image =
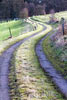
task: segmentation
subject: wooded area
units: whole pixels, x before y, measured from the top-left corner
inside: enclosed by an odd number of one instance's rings
[[[60,11],[67,10],[67,0],[49,0],[51,1],[47,0],[0,0],[0,19],[10,19],[22,17],[23,19],[26,14],[24,15],[23,13],[25,12],[23,11],[25,7],[26,8],[28,9],[28,14],[29,12],[28,16],[36,15],[40,15],[48,13],[50,13],[50,10],[53,9],[57,12]],[[20,15],[21,14],[23,15]]]

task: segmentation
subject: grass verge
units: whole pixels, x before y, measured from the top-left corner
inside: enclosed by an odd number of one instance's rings
[[[61,49],[55,47],[53,41],[52,43],[50,39],[51,35],[55,32],[50,32],[52,33],[48,36],[47,37],[43,42],[43,49],[48,59],[53,65],[57,71],[63,75],[66,80],[67,78],[67,62],[66,61],[62,61],[61,62],[60,57],[61,52],[62,54]]]

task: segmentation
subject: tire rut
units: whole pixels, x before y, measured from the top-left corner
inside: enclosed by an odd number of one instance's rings
[[[8,77],[9,71],[10,63],[12,56],[12,55],[16,49],[18,47],[27,40],[36,35],[45,30],[46,28],[43,24],[42,27],[43,25],[43,30],[32,35],[22,40],[21,41],[14,44],[8,49],[3,53],[2,54],[0,57],[0,100],[10,100],[9,85],[8,87],[9,82]]]
[[[43,68],[46,73],[47,71],[47,74],[51,77],[53,81],[59,89],[62,94],[67,98],[67,82],[63,77],[63,76],[59,74],[53,66],[49,61],[46,56],[43,50],[42,43],[44,42],[42,41],[46,39],[45,38],[51,33],[49,32],[46,36],[42,38],[36,46],[36,53],[38,57],[41,67]]]

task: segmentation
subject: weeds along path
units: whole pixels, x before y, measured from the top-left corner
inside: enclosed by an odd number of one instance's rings
[[[36,46],[36,53],[38,57],[41,67],[43,68],[45,72],[47,72],[50,77],[51,77],[53,81],[59,89],[63,95],[67,98],[67,80],[65,80],[63,76],[57,72],[55,68],[53,66],[49,61],[47,58],[45,53],[43,49],[43,42],[47,37],[50,33],[50,31],[47,35],[42,38]],[[34,18],[32,19],[43,23],[43,21],[39,19],[39,20],[36,18]]]
[[[33,37],[38,34],[40,33],[38,32],[26,38],[21,41],[16,43],[13,45],[0,56],[0,100],[10,100],[9,88],[8,84],[9,84],[8,76],[9,72],[10,62],[13,52],[17,49],[16,48],[27,40],[31,38],[32,37]],[[47,28],[43,26],[43,30],[41,32],[45,30]]]
[[[17,51],[15,51],[11,61],[10,76],[9,74],[10,81],[11,79],[10,83],[12,82],[12,84],[10,84],[11,89],[11,94],[12,100],[14,99],[14,100],[18,99],[19,100],[65,100],[59,92],[57,92],[56,88],[50,79],[47,75],[46,72],[43,71],[40,65],[35,52],[35,47],[39,40],[47,33],[52,29],[50,27],[45,25],[45,26],[49,28],[45,30],[46,31],[41,32],[35,36],[30,38],[27,40],[21,45],[20,46],[20,47],[15,50]],[[16,81],[12,80],[15,79],[16,79]],[[17,89],[16,87],[17,85]],[[16,95],[16,99],[15,97]]]
[[[46,73],[47,71],[47,74],[51,77],[53,81],[59,89],[60,90],[63,95],[64,93],[64,95],[67,99],[67,80],[64,79],[62,75],[59,74],[53,66],[48,60],[43,50],[43,45],[42,47],[43,42],[50,33],[48,34],[40,40],[38,44],[36,46],[36,53],[38,57],[41,67],[43,68]]]

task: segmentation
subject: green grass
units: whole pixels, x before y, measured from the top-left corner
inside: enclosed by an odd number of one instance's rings
[[[48,17],[52,16],[50,14],[46,15],[35,16],[31,17],[36,20],[40,21],[44,23],[49,21],[51,19]],[[67,11],[62,12],[56,13],[55,12],[55,16],[60,22],[60,20],[63,16],[67,21]]]
[[[40,34],[33,37],[22,44],[15,52],[13,56],[11,65],[10,70],[11,74],[10,72],[9,79],[14,81],[9,81],[11,82],[10,83],[12,82],[12,84],[10,84],[11,89],[11,96],[12,100],[16,100],[18,97],[18,100],[22,99],[25,100],[66,100],[62,98],[64,97],[57,91],[57,86],[56,88],[50,79],[47,75],[42,69],[37,58],[35,51],[35,47],[38,41],[47,33],[51,30],[51,27],[47,26],[49,28],[44,32],[40,33]],[[17,85],[17,89],[16,87]]]
[[[30,25],[30,24],[25,22],[22,20],[18,20],[16,21],[12,21],[0,23],[0,41],[2,41],[8,39],[10,35],[9,30],[9,26],[11,30],[11,32],[13,37],[20,36],[18,35],[22,34],[22,31],[27,32],[24,30],[29,28],[30,30],[28,31],[32,30],[32,25]]]

